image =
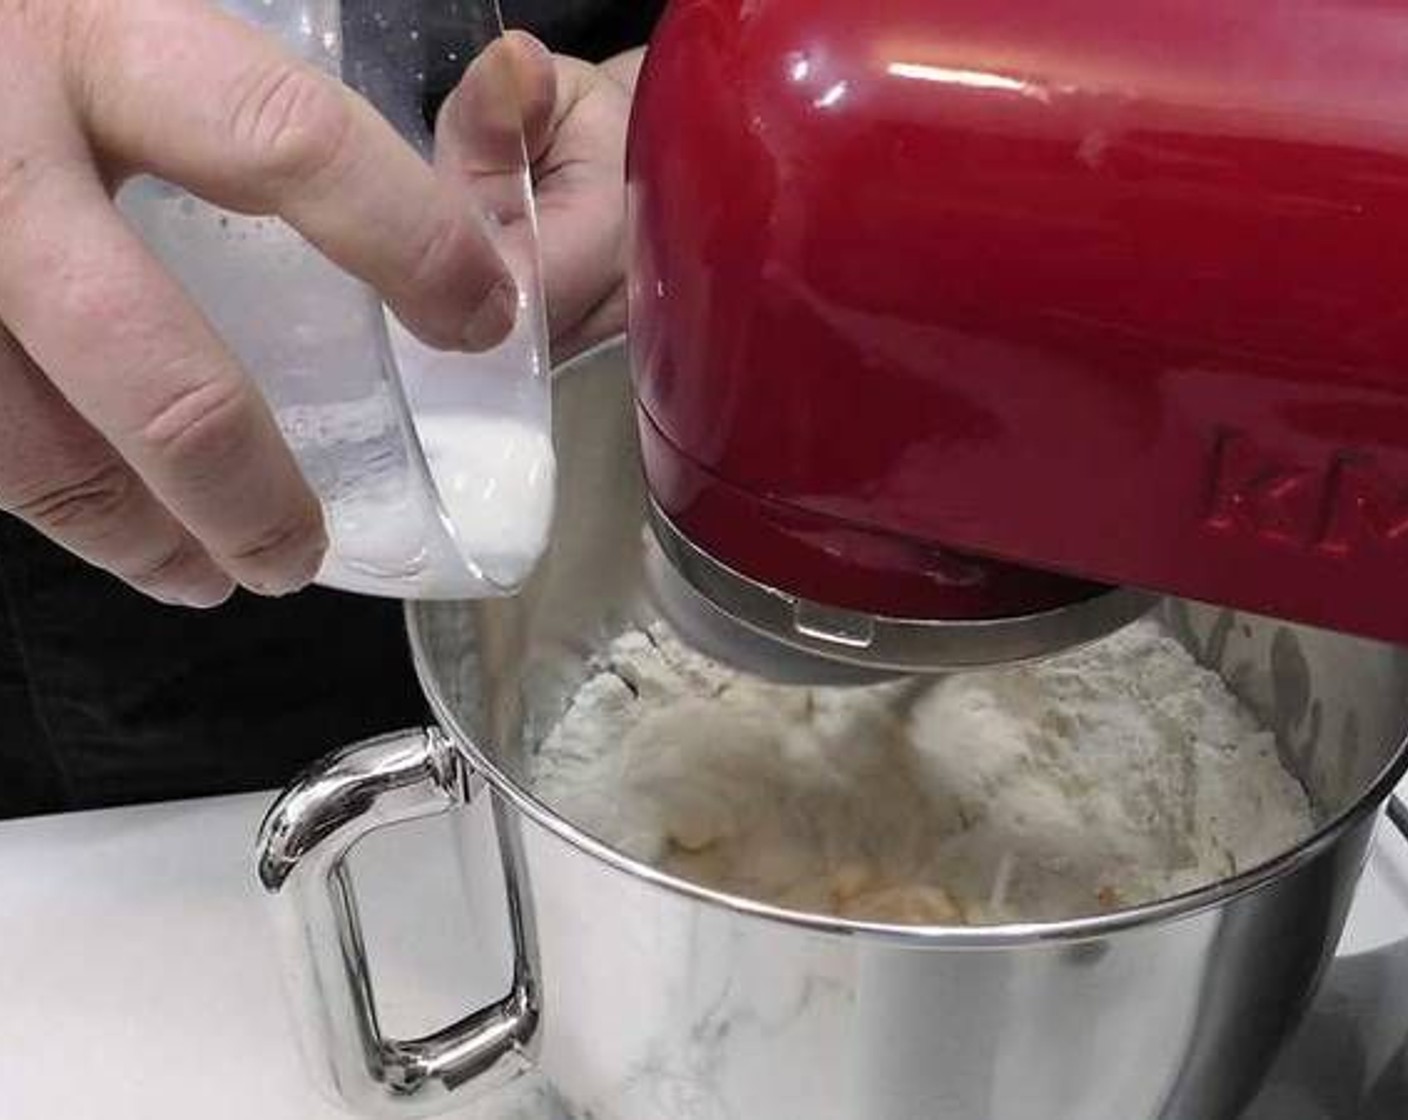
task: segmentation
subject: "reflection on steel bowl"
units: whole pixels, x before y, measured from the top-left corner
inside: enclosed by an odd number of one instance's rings
[[[1215,670],[1276,735],[1282,759],[1312,796],[1321,822],[1311,839],[1260,867],[1180,897],[1075,920],[967,927],[910,927],[791,912],[693,886],[587,837],[529,792],[532,757],[613,637],[653,618],[643,578],[645,501],[638,473],[629,379],[620,347],[605,347],[561,372],[555,388],[561,459],[558,524],[550,555],[521,599],[475,604],[414,604],[407,609],[415,658],[440,725],[346,748],[311,771],[273,808],[260,840],[260,876],[279,922],[301,1022],[321,1081],[357,1110],[403,1115],[452,1106],[536,1066],[578,1120],[1073,1120],[1229,1120],[1248,1099],[1330,960],[1380,807],[1406,764],[1401,746],[1408,723],[1408,656],[1379,644],[1182,603],[1167,604],[1163,621],[1196,659]],[[342,857],[363,833],[399,819],[451,812],[480,797],[493,798],[517,959],[504,999],[427,1039],[382,1038]],[[625,957],[635,963],[624,975],[606,965]]]

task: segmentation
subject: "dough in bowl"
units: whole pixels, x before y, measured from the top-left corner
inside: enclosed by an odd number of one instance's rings
[[[1213,673],[1199,666],[1157,621],[1145,620],[1085,649],[1032,665],[854,688],[790,688],[744,676],[690,651],[663,624],[619,636],[540,748],[533,769],[535,794],[581,829],[633,857],[706,887],[792,909],[870,921],[946,925],[1051,920],[1098,913],[1171,896],[1239,873],[1291,848],[1310,834],[1315,822],[1304,790],[1280,762],[1273,736]]]

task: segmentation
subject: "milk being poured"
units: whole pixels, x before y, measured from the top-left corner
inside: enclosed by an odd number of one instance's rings
[[[316,582],[356,592],[410,598],[474,598],[511,592],[526,578],[546,544],[555,483],[542,312],[522,299],[514,331],[492,353],[474,355],[436,351],[414,340],[366,286],[337,268],[288,226],[275,219],[228,213],[153,179],[130,183],[119,201],[148,245],[179,280],[257,384],[323,509],[330,545]],[[531,279],[524,277],[519,289],[532,291]]]
[[[544,430],[511,417],[446,414],[417,418],[416,426],[441,505],[404,474],[380,488],[363,484],[356,496],[329,509],[330,534],[337,544],[319,575],[319,583],[361,591],[366,571],[381,572],[400,564],[411,595],[426,598],[480,597],[513,590],[527,578],[546,545],[553,508],[555,461],[551,439]]]
[[[524,579],[545,547],[553,508],[555,458],[549,433],[511,417],[432,415],[416,422],[424,449],[461,549],[473,558],[489,579],[503,586],[515,585]]]

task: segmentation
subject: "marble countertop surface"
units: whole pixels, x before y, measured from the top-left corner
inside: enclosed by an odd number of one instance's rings
[[[258,794],[0,823],[0,1115],[9,1120],[333,1120],[346,1114],[317,1097],[304,1074],[283,1007],[271,941],[253,879],[251,851],[257,824],[272,795]],[[1383,827],[1339,955],[1317,1004],[1246,1120],[1375,1120],[1408,1116],[1408,841]],[[499,952],[465,952],[476,938],[447,884],[455,881],[444,822],[429,821],[371,838],[354,868],[368,918],[368,936],[386,1028],[402,1037],[433,1028],[498,995],[496,976],[475,974],[470,959],[497,960]],[[504,1098],[453,1114],[457,1120],[549,1120],[556,1112],[530,1078]]]

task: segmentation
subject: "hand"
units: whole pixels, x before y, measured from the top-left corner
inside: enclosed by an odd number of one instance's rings
[[[600,66],[549,53],[535,38],[512,31],[502,41],[502,52],[491,47],[479,56],[441,110],[437,130],[437,165],[449,176],[467,180],[480,198],[494,199],[494,180],[504,176],[498,217],[510,231],[504,249],[511,260],[520,255],[528,234],[516,177],[521,170],[520,135],[526,142],[533,184],[554,363],[622,331],[625,325],[624,240],[625,218],[624,153],[632,90],[643,51],[632,51]]]
[[[175,182],[228,209],[283,217],[336,262],[378,288],[409,328],[433,345],[483,348],[497,343],[513,323],[515,295],[511,279],[460,189],[426,165],[370,107],[335,81],[281,53],[271,41],[201,0],[0,0],[0,504],[76,553],[163,601],[208,607],[227,597],[236,582],[266,594],[290,591],[311,579],[326,547],[321,512],[262,400],[224,344],[116,212],[110,196],[127,177],[146,171]],[[573,321],[587,315],[597,280],[584,281],[578,248],[568,248],[556,285],[559,311]],[[543,175],[544,183],[578,174],[566,157]],[[538,135],[571,135],[564,118]],[[576,246],[598,237],[580,230]],[[577,89],[570,67],[563,88]]]

